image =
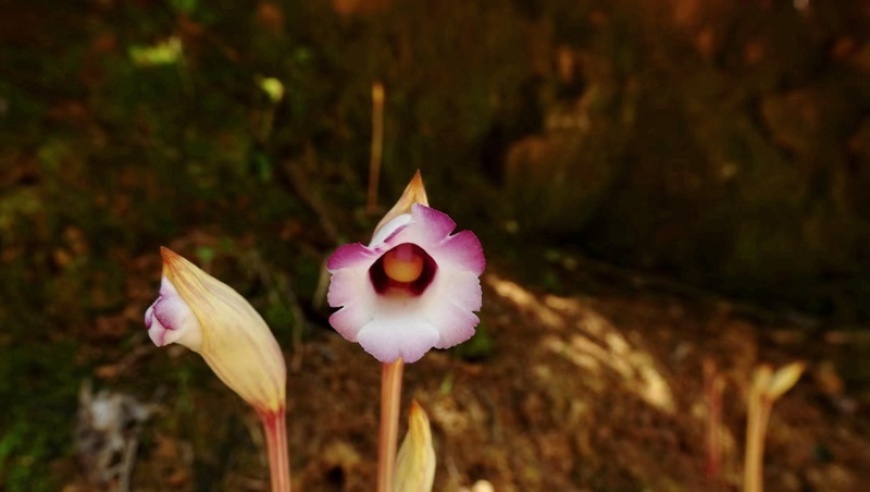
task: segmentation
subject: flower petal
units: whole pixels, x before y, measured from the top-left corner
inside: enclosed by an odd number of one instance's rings
[[[471,271],[478,275],[482,273],[485,267],[485,259],[482,246],[476,235],[470,231],[461,231],[454,235],[449,235],[455,228],[456,224],[451,218],[442,212],[420,205],[414,205],[412,213],[413,221],[406,227],[387,240],[387,248],[405,242],[414,243],[421,247],[434,257],[439,264],[444,261],[448,261],[457,267]]]
[[[439,331],[432,325],[413,316],[402,315],[394,316],[378,312],[378,317],[364,326],[358,333],[358,340],[363,349],[381,362],[393,362],[401,358],[407,363],[412,363],[418,360],[439,341]]]
[[[157,347],[173,343],[179,343],[198,353],[202,346],[202,332],[200,324],[193,312],[180,296],[171,282],[167,278],[162,278],[160,293],[158,298],[146,312],[145,317],[145,322],[150,337]]]
[[[372,288],[370,281],[369,282],[368,268],[355,268],[341,269],[333,272],[329,287],[327,293],[327,302],[330,307],[340,307],[351,303],[363,296],[368,295]]]
[[[482,306],[482,290],[479,278],[475,273],[467,272],[457,272],[450,285],[451,294],[450,298],[456,306],[473,311],[479,311]]]
[[[473,232],[469,231],[462,231],[448,238],[437,250],[439,261],[448,261],[452,263],[457,267],[467,270],[473,273],[477,276],[481,275],[485,268],[485,259],[482,246],[479,240]]]
[[[367,262],[372,263],[377,259],[378,253],[359,243],[353,243],[340,246],[330,257],[327,263],[327,270],[333,271],[345,268],[351,268],[363,265]]]
[[[376,247],[385,242],[390,240],[401,228],[409,224],[413,219],[412,214],[402,214],[397,216],[376,230],[369,244],[370,249]]]
[[[147,309],[145,315],[145,323],[149,337],[156,346],[161,347],[166,345],[165,338],[165,333],[169,330],[161,324],[159,320],[154,317],[154,306],[162,299],[158,298],[158,300]]]
[[[373,309],[360,303],[354,304],[349,304],[334,313],[329,317],[329,321],[333,328],[347,340],[351,342],[358,342],[358,334],[364,326],[373,320]]]
[[[456,227],[456,223],[445,213],[423,205],[415,204],[412,208],[411,214],[413,218],[413,227],[420,235],[421,241],[429,245],[434,246],[438,245],[445,240]]]
[[[423,316],[439,331],[439,340],[434,346],[438,348],[448,348],[468,340],[473,336],[475,328],[479,322],[479,318],[472,312],[481,309],[481,289],[479,281],[475,274],[465,271],[449,271],[443,272],[431,292],[426,293],[427,298],[423,312]]]

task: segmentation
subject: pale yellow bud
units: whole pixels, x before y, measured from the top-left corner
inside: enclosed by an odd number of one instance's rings
[[[776,370],[773,375],[768,387],[767,394],[771,400],[776,400],[784,394],[794,386],[800,378],[804,371],[805,367],[805,363],[801,362],[793,362]]]
[[[244,298],[231,288],[203,271],[185,259],[166,248],[161,248],[164,267],[164,282],[160,296],[145,314],[150,337],[159,345],[178,342],[199,353],[223,382],[261,413],[273,413],[283,409],[285,405],[286,367],[280,347],[263,319]]]
[[[377,236],[380,229],[399,216],[409,214],[414,204],[420,204],[428,207],[429,203],[420,171],[418,170],[412,179],[406,187],[402,195],[396,203],[381,220],[376,227],[374,236]]]
[[[409,429],[397,455],[395,477],[393,490],[400,492],[431,492],[434,481],[436,458],[433,446],[429,420],[424,410],[416,401],[412,401],[409,419]]]

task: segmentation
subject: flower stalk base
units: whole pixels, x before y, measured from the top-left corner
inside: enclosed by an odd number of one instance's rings
[[[380,432],[379,445],[377,492],[392,492],[395,472],[395,468],[398,434],[398,423],[400,407],[404,361],[400,358],[392,363],[382,363]]]
[[[286,427],[285,409],[283,407],[276,411],[258,412],[260,417],[266,439],[270,473],[271,477],[272,492],[291,492],[291,481],[289,465],[289,458]]]

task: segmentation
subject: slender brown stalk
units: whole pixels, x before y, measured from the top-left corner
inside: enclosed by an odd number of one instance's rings
[[[384,127],[384,107],[385,93],[383,84],[380,82],[375,82],[372,87],[373,112],[372,113],[372,136],[371,145],[370,168],[366,212],[373,215],[377,209],[379,176],[383,151]]]
[[[291,492],[291,479],[290,474],[285,412],[283,407],[276,411],[259,413],[266,438],[272,487],[272,492]]]
[[[722,398],[725,385],[725,380],[723,376],[718,370],[715,363],[712,359],[705,359],[703,366],[705,393],[707,397],[708,420],[707,425],[707,458],[705,470],[707,478],[713,480],[718,479],[720,474],[722,457],[721,435],[722,431]]]
[[[381,410],[378,467],[378,483],[377,488],[378,492],[392,492],[394,476],[398,434],[398,424],[404,362],[401,358],[391,363],[384,363],[382,367]]]

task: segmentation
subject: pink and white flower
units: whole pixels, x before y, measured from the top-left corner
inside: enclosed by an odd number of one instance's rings
[[[341,246],[328,260],[327,268],[332,275],[327,299],[330,306],[342,308],[330,316],[330,324],[347,340],[359,343],[369,353],[382,362],[393,362],[401,358],[406,363],[416,362],[431,348],[447,348],[468,340],[480,319],[473,313],[481,308],[482,296],[479,278],[486,265],[480,241],[471,231],[452,233],[457,225],[448,215],[427,206],[425,192],[418,172],[399,201],[377,228],[369,246],[358,243]]]

